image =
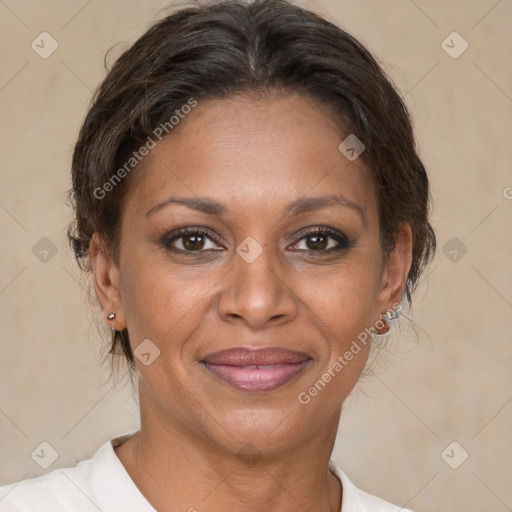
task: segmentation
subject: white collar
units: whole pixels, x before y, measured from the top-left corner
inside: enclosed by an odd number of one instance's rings
[[[114,447],[118,446],[134,436],[139,431],[132,431],[112,439],[103,444],[90,461],[89,471],[90,469],[89,479],[92,493],[95,497],[95,501],[101,510],[121,510],[125,512],[156,512],[155,510],[138,489],[114,451]],[[411,512],[406,509],[397,507],[379,498],[362,491],[353,484],[345,473],[330,459],[329,464],[329,470],[341,481],[343,495],[341,512]],[[104,486],[107,481],[109,482],[108,488]]]

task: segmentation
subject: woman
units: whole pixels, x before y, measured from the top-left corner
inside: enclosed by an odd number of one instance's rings
[[[277,511],[358,512],[405,510],[355,488],[345,473],[330,460],[343,403],[363,371],[371,347],[387,334],[435,249],[435,237],[429,222],[429,182],[416,152],[410,120],[402,101],[371,55],[354,38],[319,16],[282,0],[257,0],[253,2],[229,1],[179,10],[154,25],[120,57],[99,88],[81,130],[72,161],[72,194],[77,218],[67,233],[81,268],[91,273],[106,323],[113,330],[111,355],[122,354],[138,379],[142,428],[105,443],[89,461],[0,489],[1,511],[236,511]]]

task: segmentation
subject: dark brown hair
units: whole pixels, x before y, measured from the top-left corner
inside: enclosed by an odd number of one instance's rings
[[[355,38],[321,16],[283,0],[229,0],[183,8],[155,23],[127,50],[120,56],[96,91],[78,137],[72,160],[72,188],[69,192],[76,217],[68,229],[68,237],[80,267],[90,273],[89,244],[93,233],[98,232],[115,261],[119,262],[120,205],[137,171],[122,173],[123,177],[105,192],[105,186],[133,155],[153,135],[156,127],[169,122],[170,117],[191,99],[226,98],[240,93],[295,92],[327,106],[348,134],[353,133],[364,143],[365,149],[361,157],[370,170],[377,194],[381,243],[385,256],[393,249],[394,236],[402,223],[410,223],[413,236],[413,258],[404,293],[409,302],[423,268],[435,252],[436,238],[428,219],[430,206],[429,182],[423,165],[417,154],[410,118],[402,99],[373,57]],[[135,366],[127,329],[114,332],[110,354],[124,354],[131,368]]]

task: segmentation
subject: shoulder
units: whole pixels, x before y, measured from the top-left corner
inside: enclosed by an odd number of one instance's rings
[[[355,510],[359,512],[413,512],[408,509],[394,505],[376,496],[370,494],[360,489],[353,484],[345,473],[330,459],[329,467],[334,474],[341,480],[343,491],[342,508],[340,512],[351,512]]]
[[[91,502],[87,503],[87,497],[90,493],[89,484],[89,476],[92,458],[79,462],[74,468],[67,468],[57,469],[36,478],[20,481],[0,488],[0,511],[5,512],[16,512],[52,510],[58,512],[69,510],[70,505],[79,512],[91,509]]]
[[[112,510],[110,501],[113,488],[117,498],[125,493],[124,498],[129,499],[130,494],[134,492],[133,486],[121,463],[115,455],[113,447],[130,437],[135,433],[129,433],[106,442],[99,448],[92,458],[78,462],[74,467],[56,469],[41,476],[0,487],[0,512],[88,512],[100,510]],[[136,500],[130,504],[141,505]],[[140,511],[149,510],[140,506]],[[126,510],[131,510],[129,505]]]

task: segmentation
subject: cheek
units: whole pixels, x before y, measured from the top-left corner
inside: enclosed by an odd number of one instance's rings
[[[367,257],[361,252],[350,259],[341,266],[332,268],[326,271],[322,275],[310,276],[305,275],[309,300],[313,303],[329,326],[333,326],[332,330],[341,335],[338,329],[342,326],[349,328],[365,328],[368,322],[373,322],[373,314],[380,282],[380,269],[377,261]]]
[[[372,326],[375,303],[375,292],[378,273],[362,258],[352,262],[332,273],[329,279],[324,279],[323,292],[309,293],[307,306],[313,311],[317,325],[321,328],[325,338],[323,350],[325,357],[321,358],[317,373],[309,387],[302,389],[298,397],[299,402],[309,408],[312,417],[319,417],[329,410],[335,410],[340,406],[356,384],[366,364],[371,344],[371,334],[365,330]]]
[[[179,339],[181,334],[194,328],[191,323],[198,322],[204,315],[203,309],[208,295],[207,290],[212,289],[221,276],[218,272],[206,271],[202,272],[182,266],[178,267],[165,261],[152,261],[150,257],[146,257],[143,264],[126,260],[126,265],[122,272],[122,295],[128,330],[133,345],[147,338],[151,339],[158,346],[163,349],[166,339]]]
[[[326,337],[329,342],[329,368],[337,361],[341,363],[342,369],[337,365],[335,370],[342,371],[348,381],[356,380],[365,365],[371,342],[371,337],[369,329],[374,324],[375,311],[380,281],[380,262],[372,258],[366,258],[362,253],[359,258],[355,259],[337,272],[333,272],[325,282],[324,293],[317,292],[314,296],[310,297],[310,306],[314,308],[325,326]]]

